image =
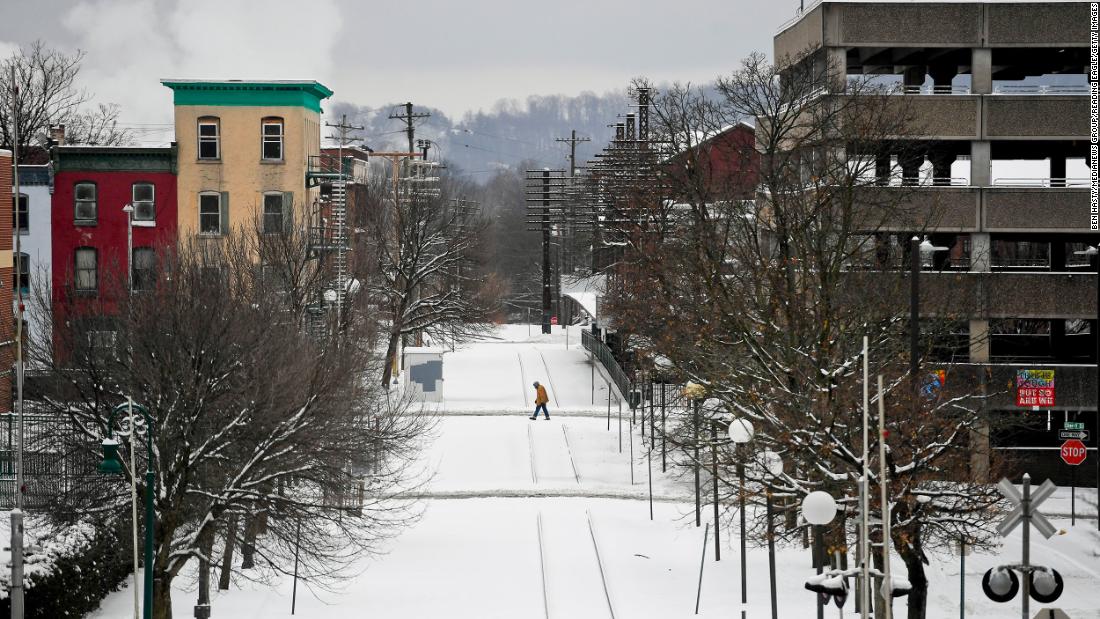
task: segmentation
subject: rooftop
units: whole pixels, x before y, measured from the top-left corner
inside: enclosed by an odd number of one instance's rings
[[[801,8],[794,8],[794,16],[786,21],[777,29],[777,33],[785,30],[796,23],[804,16],[815,9],[820,5],[829,3],[836,4],[868,3],[875,4],[943,4],[947,3],[956,4],[1048,4],[1083,3],[1090,0],[806,0]]]
[[[202,80],[164,79],[160,83],[174,91],[174,105],[179,106],[197,105],[202,106],[252,106],[303,107],[317,112],[321,112],[320,101],[333,95],[333,91],[316,81],[310,80]]]

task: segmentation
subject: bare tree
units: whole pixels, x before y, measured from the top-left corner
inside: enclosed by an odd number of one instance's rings
[[[908,374],[907,254],[889,243],[892,234],[910,235],[934,224],[935,216],[912,210],[906,186],[890,187],[898,177],[893,160],[924,155],[904,100],[856,79],[837,88],[837,73],[813,52],[772,65],[753,55],[735,73],[719,80],[717,98],[686,86],[673,87],[659,98],[653,112],[663,141],[676,153],[649,186],[663,190],[615,196],[630,207],[615,238],[625,247],[614,270],[612,298],[617,323],[636,329],[649,352],[669,358],[680,375],[705,386],[709,396],[722,401],[723,414],[707,419],[726,425],[730,414],[751,421],[757,428],[750,455],[722,445],[720,474],[728,499],[744,491],[756,503],[770,492],[789,513],[806,493],[822,489],[839,498],[843,514],[829,532],[829,547],[847,554],[848,527],[858,510],[862,400],[861,357],[863,335],[869,337],[873,374],[886,376],[886,397],[893,546],[904,560],[913,589],[908,601],[910,618],[925,617],[927,548],[952,544],[961,537],[978,546],[991,536],[989,513],[999,502],[992,488],[967,476],[970,434],[985,423],[974,383],[953,377],[948,365],[946,389],[929,387],[925,376]],[[925,297],[921,355],[951,355],[951,330],[968,308],[957,299]],[[709,138],[745,118],[755,122],[755,143],[718,154]],[[671,438],[690,455],[701,440],[707,454],[714,443],[698,435],[693,416],[687,413],[670,425]],[[766,450],[779,453],[788,466],[780,476],[751,465],[744,489],[731,473],[736,462],[756,463]],[[718,156],[760,161],[725,180],[708,168]]]
[[[295,552],[300,551],[300,571],[319,587],[346,577],[353,561],[376,550],[379,542],[416,516],[410,499],[397,496],[415,486],[408,465],[431,422],[377,386],[382,362],[356,307],[345,329],[318,338],[304,332],[284,292],[267,285],[255,261],[256,240],[232,236],[219,240],[193,239],[160,256],[156,284],[127,295],[125,281],[100,276],[94,297],[71,286],[54,292],[54,307],[66,308],[66,315],[54,315],[55,333],[32,344],[36,360],[47,369],[55,387],[43,403],[50,412],[70,419],[83,438],[72,445],[94,459],[101,440],[119,429],[107,427],[109,411],[130,396],[148,409],[152,419],[156,522],[153,572],[156,580],[154,617],[171,618],[171,583],[193,556],[212,564],[213,536],[229,523],[249,522],[253,528],[247,539],[260,571],[247,577],[289,571]],[[66,498],[86,510],[119,511],[129,497],[120,484],[94,487]],[[121,439],[125,451],[135,450],[141,468],[145,457],[142,443],[127,432]],[[236,524],[230,524],[229,542],[221,546],[225,556],[231,554]],[[222,567],[233,568],[231,555]]]
[[[484,258],[482,244],[486,223],[478,214],[477,205],[462,199],[451,183],[443,182],[441,189],[413,189],[400,191],[397,200],[383,198],[368,221],[367,228],[375,241],[370,258],[377,264],[376,279],[370,282],[370,295],[385,308],[389,324],[386,358],[387,364],[382,375],[382,385],[389,385],[401,338],[420,332],[436,336],[440,341],[465,338],[484,331],[496,306],[501,286],[496,277],[489,277],[482,267]]]
[[[90,111],[82,108],[90,99],[90,94],[76,83],[84,53],[79,51],[69,54],[51,48],[41,41],[34,41],[0,63],[0,147],[11,149],[14,139],[13,107],[18,110],[20,151],[24,152],[29,145],[45,143],[50,125],[65,124],[70,137],[68,141],[77,144],[119,145],[126,144],[132,140],[131,132],[117,125],[119,109],[116,104],[100,105]],[[14,68],[14,85],[11,77]]]

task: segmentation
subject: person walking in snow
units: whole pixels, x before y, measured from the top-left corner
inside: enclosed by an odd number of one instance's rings
[[[536,392],[535,402],[536,406],[534,413],[529,419],[533,420],[537,419],[540,408],[545,416],[546,421],[550,419],[548,411],[546,406],[549,400],[545,387],[537,381],[533,383]]]

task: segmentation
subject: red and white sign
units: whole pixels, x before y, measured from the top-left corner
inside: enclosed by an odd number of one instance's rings
[[[551,325],[558,325],[558,320],[557,316],[552,316],[550,320]]]
[[[1030,407],[1035,408],[1055,406],[1055,370],[1019,369],[1017,373],[1017,385],[1016,405],[1020,407]]]
[[[1072,439],[1064,442],[1061,448],[1060,453],[1061,457],[1066,464],[1075,466],[1083,463],[1087,455],[1086,447],[1082,441],[1076,439]]]

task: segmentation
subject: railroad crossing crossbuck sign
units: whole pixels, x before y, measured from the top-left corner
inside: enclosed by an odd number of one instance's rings
[[[1034,491],[1030,493],[1026,515],[1024,510],[1023,497],[1017,488],[1008,479],[1002,479],[997,485],[998,490],[1013,504],[1014,508],[996,527],[997,532],[1003,537],[1008,536],[1023,520],[1025,515],[1029,517],[1031,525],[1035,527],[1038,532],[1048,539],[1056,532],[1055,527],[1038,510],[1038,506],[1055,492],[1056,486],[1048,479]]]
[[[1006,536],[1019,525],[1023,524],[1022,560],[1020,564],[998,566],[986,571],[982,581],[983,592],[993,601],[1003,603],[1012,600],[1023,585],[1021,618],[1029,617],[1029,603],[1031,599],[1044,604],[1052,603],[1060,597],[1064,587],[1064,580],[1057,570],[1044,566],[1032,565],[1030,561],[1030,540],[1029,531],[1032,526],[1048,540],[1056,531],[1053,525],[1038,510],[1038,506],[1053,494],[1057,487],[1048,479],[1032,493],[1030,486],[1030,477],[1026,472],[1023,476],[1022,493],[1007,479],[1002,479],[997,485],[998,489],[1015,508],[995,527],[1000,536]]]

